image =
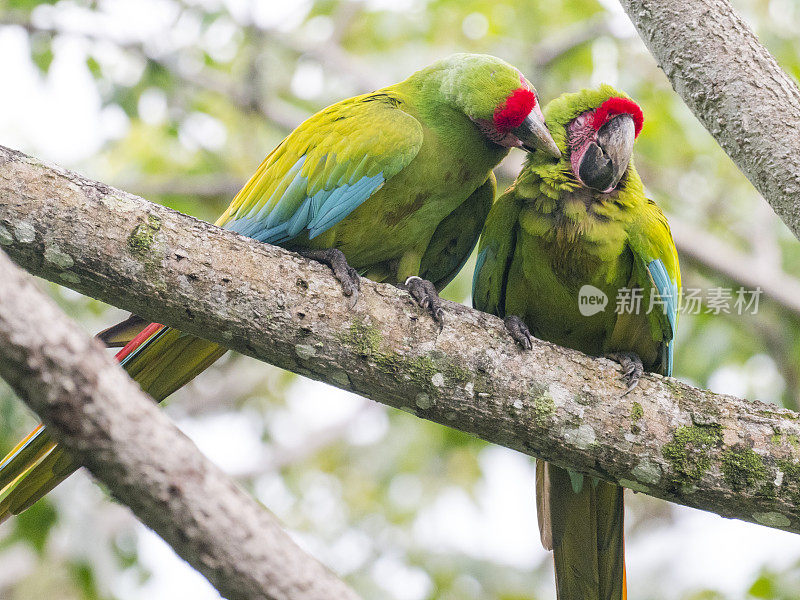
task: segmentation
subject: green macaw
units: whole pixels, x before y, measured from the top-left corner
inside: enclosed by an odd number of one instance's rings
[[[488,55],[456,54],[433,64],[397,84],[334,104],[306,120],[271,152],[215,224],[263,242],[283,246],[330,265],[347,296],[357,297],[359,275],[404,286],[420,304],[440,320],[441,312],[437,292],[455,276],[474,246],[494,197],[495,181],[492,170],[513,147],[555,155],[560,154],[545,125],[535,90],[516,68],[497,58]],[[227,350],[213,343],[134,316],[98,336],[110,346],[123,346],[116,358],[145,391],[159,402],[211,365]],[[40,425],[0,462],[0,521],[27,508],[75,470],[77,466]]]
[[[526,348],[531,348],[531,335],[596,356],[606,355],[621,363],[631,391],[644,370],[671,375],[680,275],[675,246],[666,220],[660,209],[645,196],[643,184],[631,160],[634,142],[643,124],[642,110],[627,96],[606,85],[599,88],[560,96],[545,107],[546,122],[563,156],[557,159],[539,151],[531,154],[513,185],[493,205],[482,234],[473,285],[473,303],[476,308],[505,318],[509,333]],[[537,509],[542,543],[554,552],[558,597],[563,600],[618,600],[626,597],[623,533],[623,488],[581,475],[538,460],[537,465]],[[580,304],[587,291],[609,300],[608,306]],[[638,310],[634,302],[613,306],[618,298],[641,298]]]

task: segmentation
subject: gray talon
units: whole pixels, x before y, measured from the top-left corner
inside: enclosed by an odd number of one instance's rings
[[[357,271],[347,263],[345,255],[339,249],[326,249],[322,250],[304,250],[299,252],[302,256],[322,263],[330,267],[334,275],[341,285],[343,293],[346,297],[351,297],[350,308],[354,307],[358,299],[358,293],[360,289],[360,277]]]
[[[405,288],[420,307],[430,314],[441,330],[444,323],[444,310],[441,304],[441,300],[435,287],[430,281],[421,278],[417,276],[410,276],[404,283]]]
[[[606,357],[620,364],[623,370],[623,378],[627,384],[627,388],[623,395],[625,396],[638,386],[640,378],[644,375],[643,363],[638,355],[632,352],[619,352],[607,354]]]
[[[528,328],[520,317],[512,315],[505,318],[504,321],[505,326],[512,338],[526,350],[532,350],[532,336]]]

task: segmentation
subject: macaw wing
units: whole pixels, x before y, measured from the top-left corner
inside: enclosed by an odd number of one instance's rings
[[[505,293],[506,281],[514,250],[516,233],[521,206],[512,192],[507,192],[496,201],[491,209],[482,233],[475,272],[473,277],[472,300],[473,307],[501,317],[505,317]]]
[[[666,218],[660,210],[653,202],[648,200],[643,215],[629,233],[629,245],[634,257],[634,283],[645,290],[644,298],[648,303],[643,309],[653,308],[649,314],[651,331],[654,340],[661,343],[661,372],[665,375],[671,375],[673,363],[673,349],[678,317],[679,304],[680,274],[677,252]],[[650,301],[653,292],[657,295]]]
[[[262,163],[217,222],[219,226],[267,243],[282,244],[306,232],[311,239],[337,224],[411,162],[421,147],[423,137],[422,128],[417,120],[397,107],[399,101],[386,93],[376,93],[350,99],[331,106],[308,119],[286,138]]]
[[[441,290],[460,272],[476,245],[484,224],[494,201],[496,188],[496,180],[494,174],[490,173],[488,179],[480,186],[455,210],[441,222],[434,233],[421,261],[420,276],[432,282],[437,290]]]

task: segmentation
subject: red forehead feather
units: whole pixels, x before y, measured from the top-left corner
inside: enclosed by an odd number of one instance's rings
[[[642,128],[643,122],[643,115],[642,111],[638,105],[630,99],[619,97],[613,97],[606,100],[596,111],[592,123],[593,129],[598,130],[612,117],[619,114],[630,114],[633,119],[635,127],[635,135],[638,136]]]
[[[521,124],[534,108],[536,104],[536,98],[533,92],[526,87],[520,87],[510,94],[502,105],[498,106],[494,113],[493,121],[498,131],[504,134]]]

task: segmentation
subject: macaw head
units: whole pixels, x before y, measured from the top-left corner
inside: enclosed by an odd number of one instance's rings
[[[556,142],[564,154],[561,160],[582,185],[602,193],[610,193],[618,187],[628,169],[631,160],[634,143],[642,128],[643,114],[639,106],[625,94],[603,84],[598,90],[583,90],[577,93],[565,94],[549,103],[545,110],[548,125]]]
[[[440,93],[446,101],[469,117],[491,142],[504,147],[519,147],[529,151],[538,150],[557,158],[561,154],[544,123],[544,119],[534,87],[516,68],[496,57],[479,54],[455,54],[432,65],[424,70],[436,78]]]

